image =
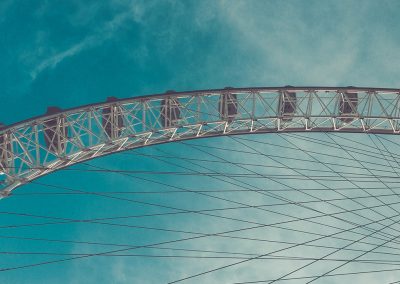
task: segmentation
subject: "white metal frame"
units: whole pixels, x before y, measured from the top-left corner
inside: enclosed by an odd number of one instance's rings
[[[351,132],[389,134],[400,134],[400,89],[346,87],[342,88],[320,87],[283,87],[281,88],[232,88],[186,92],[169,92],[165,94],[129,98],[106,103],[94,104],[63,111],[56,114],[33,118],[10,126],[0,131],[0,198],[7,196],[17,187],[51,172],[80,162],[115,152],[146,146],[180,140],[216,136],[257,133],[330,131],[337,132]],[[161,101],[166,97],[178,102],[180,118],[163,125],[160,121]],[[228,93],[237,94],[237,114],[233,116],[220,115],[220,97]],[[296,92],[295,112],[288,116],[282,112],[280,103],[286,92]],[[339,105],[340,100],[346,100],[346,92],[356,92],[358,96],[358,105],[351,105],[352,113],[340,114]],[[113,135],[108,135],[102,124],[104,108],[112,109],[112,115],[107,116],[110,120]],[[49,149],[45,142],[46,131],[53,131],[54,146]],[[49,130],[45,122],[57,120],[57,126]],[[123,125],[118,125],[118,116],[122,117]]]

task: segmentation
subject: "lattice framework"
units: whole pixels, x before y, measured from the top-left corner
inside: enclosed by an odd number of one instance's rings
[[[228,135],[260,133],[329,131],[334,132],[352,132],[384,134],[400,134],[400,89],[358,88],[353,87],[341,88],[313,87],[284,87],[282,88],[232,88],[187,92],[168,92],[164,94],[109,101],[105,103],[89,105],[26,120],[0,130],[0,196],[7,196],[16,187],[56,170],[87,160],[111,153],[151,145],[188,139]],[[357,103],[352,98],[351,93],[357,93]],[[347,106],[345,114],[343,104]]]

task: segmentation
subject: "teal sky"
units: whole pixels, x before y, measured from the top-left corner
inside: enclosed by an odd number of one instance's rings
[[[65,109],[91,103],[105,101],[108,96],[123,98],[159,93],[169,90],[181,91],[212,88],[258,86],[366,86],[399,88],[400,68],[400,1],[337,0],[317,1],[233,1],[202,0],[130,1],[126,0],[92,1],[75,0],[61,1],[0,0],[0,122],[9,124],[45,113],[47,106],[55,105]],[[174,210],[86,195],[20,195],[0,201],[0,251],[43,251],[63,253],[91,253],[120,248],[62,242],[20,240],[10,236],[138,245],[184,237],[188,234],[81,223],[12,228],[3,228],[8,225],[46,222],[52,220],[5,214],[12,212],[67,218],[84,219],[169,212]],[[0,283],[164,283],[226,264],[227,259],[195,262],[189,260],[130,256],[126,257],[97,257],[17,270],[0,272]],[[139,191],[172,190],[160,182],[178,187],[212,189],[226,187],[225,183],[204,177],[155,175],[151,176],[158,184],[120,175],[65,170],[43,177],[39,182],[95,192],[110,191]],[[232,229],[234,223],[184,215],[177,217],[161,217],[120,220],[113,223],[190,231],[214,232]],[[198,166],[170,158],[177,166],[130,152],[101,158],[90,163],[101,167],[147,171],[182,171],[182,164],[201,171]],[[201,209],[232,206],[218,200],[187,194],[153,194],[134,196],[125,193],[125,198],[158,203],[172,207]],[[254,280],[256,274],[262,279],[271,279],[264,264],[257,262],[254,266],[247,265],[238,269],[193,279],[184,283],[229,283]],[[162,151],[193,158],[206,157],[203,152],[181,144],[171,144],[136,151],[143,154],[162,155]],[[63,256],[39,255],[11,255],[1,254],[0,268],[10,267],[62,258]],[[223,250],[227,245],[221,241],[201,240],[195,244],[189,243],[179,247]],[[64,191],[31,184],[18,189],[16,193]],[[233,143],[228,137],[192,142],[201,145],[229,145]],[[244,210],[231,216],[263,219],[260,213]],[[230,153],[230,158],[236,161],[257,160],[249,155]],[[249,245],[238,242],[235,246],[255,251],[258,246],[268,249],[268,244]],[[398,280],[400,274],[386,273],[386,282]],[[270,231],[269,235],[286,239],[281,231]],[[239,199],[251,202],[255,196],[244,194]],[[222,164],[208,163],[215,170],[225,169]],[[153,254],[173,254],[177,252],[154,250]],[[277,187],[273,183],[265,185],[260,181],[254,181],[258,186]],[[333,278],[320,283],[345,283]],[[358,283],[368,280],[373,282],[380,278],[359,278]],[[279,137],[271,137],[274,143],[286,143]],[[146,254],[149,250],[136,250],[129,253]],[[87,165],[76,165],[75,169],[88,169]],[[255,140],[262,140],[267,136],[258,136]],[[230,146],[238,150],[239,143]],[[303,140],[297,144],[306,147]],[[274,151],[266,146],[262,150]],[[301,187],[312,186],[304,182]]]

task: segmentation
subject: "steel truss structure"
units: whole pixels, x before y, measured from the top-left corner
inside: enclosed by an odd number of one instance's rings
[[[111,97],[104,103],[88,105],[63,111],[54,107],[49,108],[46,115],[31,119],[0,129],[0,197],[6,197],[17,187],[51,172],[80,162],[115,152],[146,146],[180,140],[227,135],[260,133],[328,131],[333,132],[352,132],[384,134],[400,134],[400,89],[346,87],[342,88],[320,87],[280,87],[278,88],[231,88],[185,92],[170,91],[164,94],[130,98],[119,100]]]

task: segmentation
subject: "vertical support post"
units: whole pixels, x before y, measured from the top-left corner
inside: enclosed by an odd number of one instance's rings
[[[35,138],[35,142],[36,160],[36,167],[40,167],[41,163],[40,156],[40,146],[38,130],[38,125],[36,122],[33,128]]]
[[[88,123],[88,128],[89,130],[88,137],[89,135],[88,139],[89,147],[90,149],[93,145],[93,136],[92,121],[93,113],[93,109],[91,108],[88,113],[87,117]]]
[[[306,92],[307,96],[307,105],[305,121],[306,121],[306,130],[309,130],[310,128],[310,119],[312,112],[312,106],[313,96],[315,93],[315,91],[308,91]]]
[[[146,101],[144,100],[142,100],[142,131],[146,131],[147,130],[146,121]]]

